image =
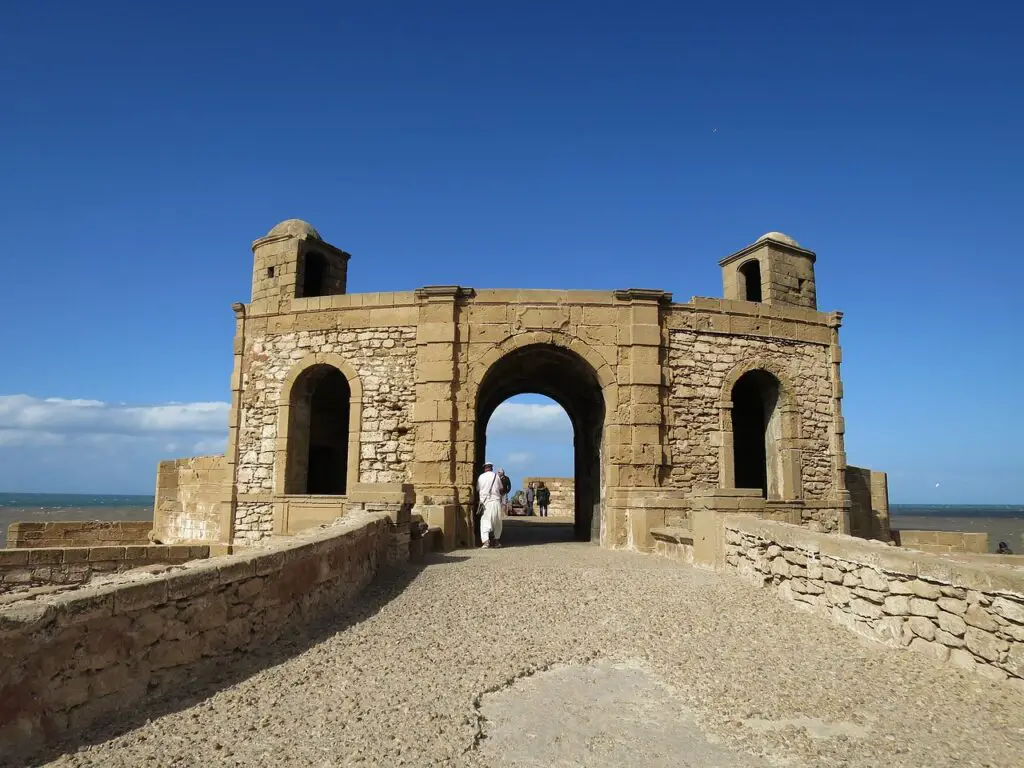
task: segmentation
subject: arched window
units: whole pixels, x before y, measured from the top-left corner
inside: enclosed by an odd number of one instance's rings
[[[326,258],[322,254],[310,251],[304,254],[303,276],[301,297],[313,297],[325,295],[325,280],[328,266]]]
[[[761,273],[759,261],[756,258],[743,264],[739,269],[743,284],[741,293],[746,301],[755,302],[762,302]]]
[[[332,365],[318,364],[304,371],[294,383],[290,397],[285,494],[345,495],[347,488],[350,407],[351,403],[351,389],[344,374]]]
[[[737,381],[732,390],[732,420],[735,484],[736,488],[759,488],[765,498],[782,498],[781,410],[779,406],[780,383],[772,374],[762,370],[754,370],[746,373]]]

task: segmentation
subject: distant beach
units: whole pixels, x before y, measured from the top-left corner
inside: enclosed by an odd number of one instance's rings
[[[33,522],[98,520],[105,521],[122,520],[139,521],[152,519],[154,496],[137,495],[55,494],[0,493],[0,548],[6,546],[7,532],[9,525],[14,522]]]
[[[1005,541],[1014,554],[1024,554],[1024,505],[902,505],[890,505],[890,527],[894,529],[977,532],[988,533],[989,552],[995,552],[1000,541]]]
[[[143,495],[56,494],[20,494],[0,493],[0,547],[5,546],[8,526],[13,522],[26,521],[100,520],[148,520],[152,518],[154,497]],[[998,542],[1005,540],[1015,554],[1024,554],[1024,505],[900,505],[890,506],[891,527],[895,529],[988,532],[990,551],[995,552]]]

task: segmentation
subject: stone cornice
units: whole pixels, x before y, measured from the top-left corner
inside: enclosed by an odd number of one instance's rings
[[[252,242],[251,248],[254,253],[259,248],[272,244],[289,240],[304,240],[312,243],[314,249],[327,251],[347,261],[351,258],[351,254],[324,241],[308,236],[300,236],[285,234],[262,237]]]
[[[629,288],[616,290],[612,293],[616,299],[623,301],[650,301],[668,304],[672,302],[672,294],[659,289]]]
[[[766,238],[757,241],[730,255],[719,261],[719,266],[724,267],[733,262],[764,248],[771,247],[783,251],[787,251],[795,255],[802,256],[809,259],[813,265],[816,260],[816,256],[815,252],[772,238]]]
[[[423,300],[438,299],[449,299],[453,300],[461,298],[472,298],[475,294],[475,289],[456,285],[430,285],[416,289],[414,293],[417,299]]]

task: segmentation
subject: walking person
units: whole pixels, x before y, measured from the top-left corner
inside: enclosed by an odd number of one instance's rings
[[[540,512],[540,516],[544,517],[548,516],[548,508],[550,500],[550,490],[541,482],[536,492],[536,499]]]
[[[534,483],[530,482],[525,490],[525,510],[527,516],[534,516],[534,506],[535,494]]]
[[[483,471],[478,479],[477,484],[481,515],[480,520],[480,535],[482,548],[500,547],[500,540],[502,529],[502,506],[503,489],[500,476],[493,471],[493,463],[485,462],[483,466]]]
[[[510,479],[505,473],[503,469],[499,468],[497,471],[501,484],[501,510],[503,515],[508,515],[509,511],[509,496],[512,484]]]

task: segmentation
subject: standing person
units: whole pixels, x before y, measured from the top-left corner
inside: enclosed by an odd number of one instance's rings
[[[502,502],[502,485],[500,476],[493,471],[493,463],[485,462],[483,466],[483,471],[477,480],[477,489],[480,502],[480,535],[482,548],[499,547],[502,528],[501,506]]]
[[[535,496],[534,483],[530,482],[525,491],[525,507],[527,516],[533,516],[534,512],[533,508]]]
[[[503,515],[507,515],[509,511],[509,494],[511,490],[511,481],[502,468],[498,468],[497,473],[501,482],[501,492],[502,496],[501,501],[501,508]]]
[[[550,500],[550,492],[544,484],[545,483],[540,483],[537,492],[537,501],[540,511],[540,516],[544,517],[548,516],[548,508]]]

